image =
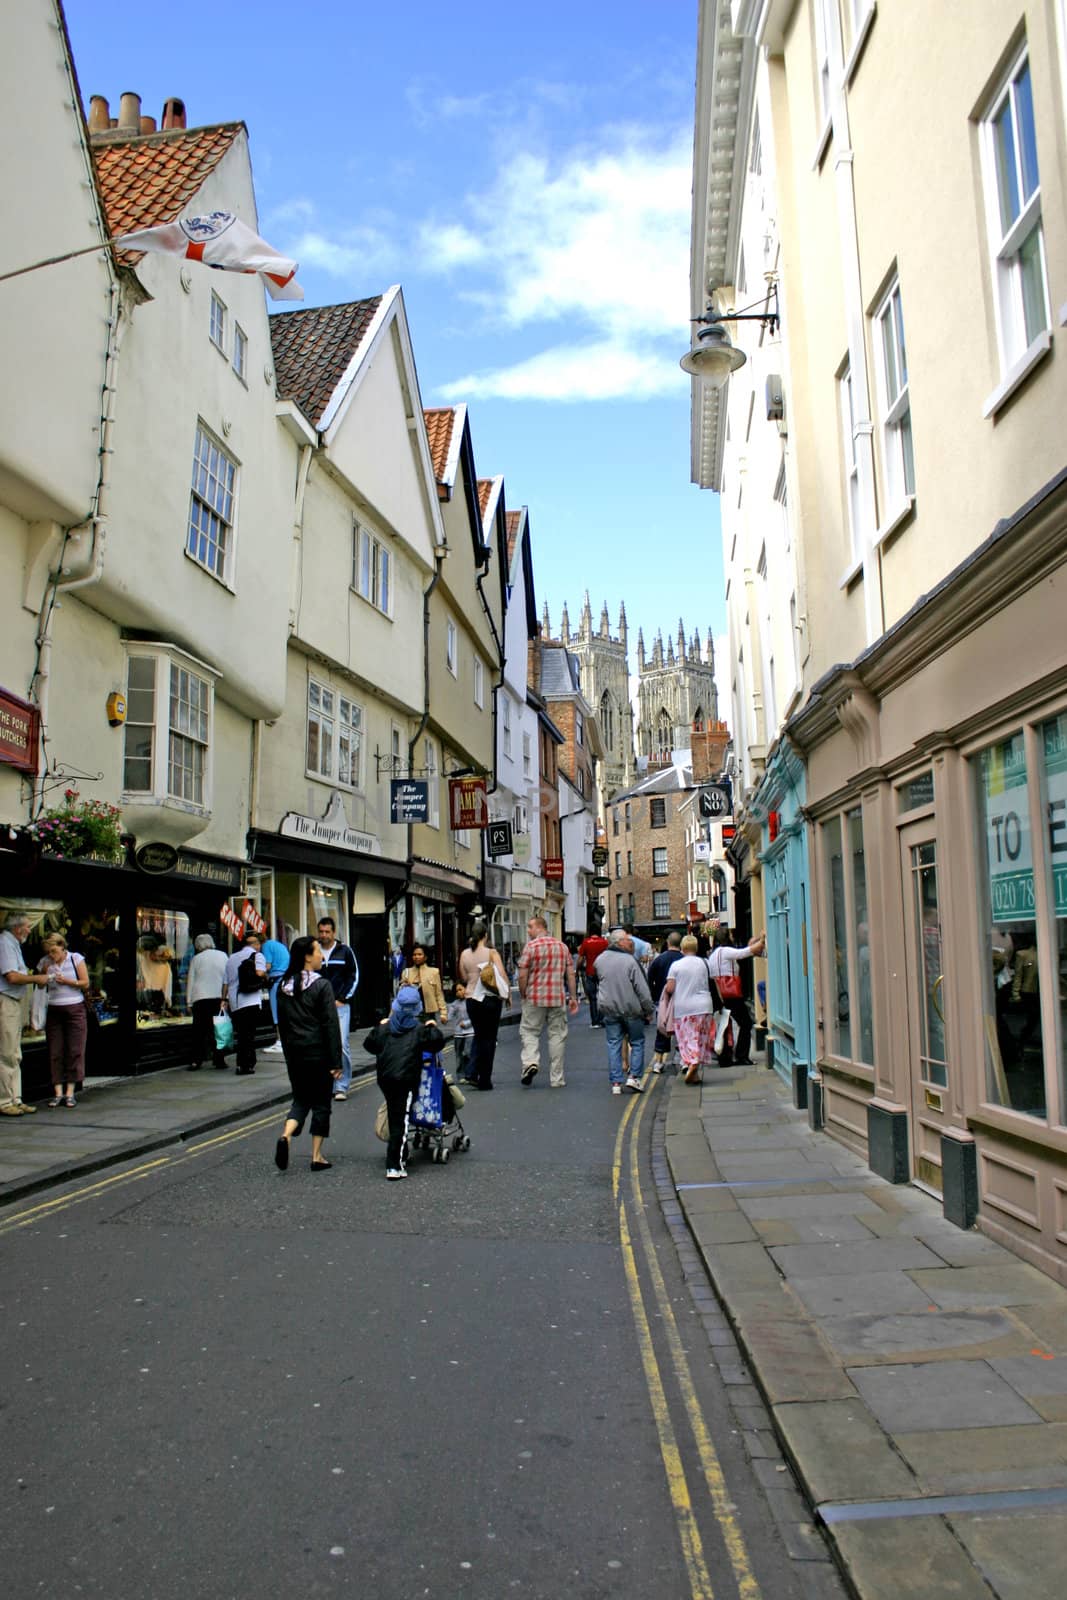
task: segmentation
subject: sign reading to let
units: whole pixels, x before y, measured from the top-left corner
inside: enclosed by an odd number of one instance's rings
[[[489,822],[486,778],[478,776],[465,777],[449,779],[449,795],[450,825],[453,830],[478,829],[487,827]]]
[[[0,763],[7,764],[29,775],[35,775],[38,771],[39,715],[37,708],[5,691],[0,689]]]

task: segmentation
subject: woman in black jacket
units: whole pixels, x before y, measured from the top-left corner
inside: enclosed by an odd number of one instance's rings
[[[420,1024],[423,997],[415,985],[402,985],[395,998],[388,1018],[375,1027],[365,1040],[365,1048],[378,1058],[377,1079],[388,1107],[389,1129],[386,1178],[391,1181],[406,1178],[406,1138],[410,1104],[420,1082],[423,1051],[439,1052],[445,1044],[444,1036],[434,1023]]]
[[[329,1135],[334,1081],[342,1075],[342,1045],[333,988],[319,973],[324,957],[316,938],[302,935],[293,941],[289,954],[289,965],[278,989],[278,1026],[294,1097],[282,1133],[276,1144],[275,1163],[282,1172],[288,1167],[291,1138],[301,1132],[310,1111],[311,1119],[312,1171],[329,1170],[332,1164],[322,1156],[323,1141]]]

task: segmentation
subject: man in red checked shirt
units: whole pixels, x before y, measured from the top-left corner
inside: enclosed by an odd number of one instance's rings
[[[577,953],[577,970],[582,979],[583,986],[589,1003],[590,1017],[590,1026],[595,1028],[601,1026],[597,1002],[597,979],[594,968],[596,960],[608,947],[608,941],[593,927],[579,946]]]
[[[547,1023],[550,1085],[553,1089],[565,1086],[563,1062],[568,1028],[568,1012],[572,1015],[578,1011],[575,971],[570,952],[562,941],[551,936],[544,918],[534,917],[528,922],[528,940],[519,962],[518,983],[522,1004],[520,1035],[522,1068],[521,1084],[530,1087],[539,1069],[541,1035]]]

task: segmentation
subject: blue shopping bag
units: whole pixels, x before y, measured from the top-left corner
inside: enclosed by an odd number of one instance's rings
[[[441,1126],[444,1079],[444,1073],[435,1054],[424,1051],[421,1076],[412,1114],[415,1123],[422,1126],[436,1128]]]

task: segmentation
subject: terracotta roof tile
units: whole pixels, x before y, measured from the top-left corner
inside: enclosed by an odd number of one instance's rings
[[[177,219],[245,127],[237,122],[189,130],[172,130],[142,137],[96,135],[90,144],[110,234],[117,236]],[[143,252],[119,251],[116,256],[122,265],[133,266],[142,258]]]
[[[484,519],[490,496],[492,492],[494,484],[494,480],[479,479],[477,483],[479,505],[480,513]]]
[[[424,410],[424,417],[426,424],[435,478],[439,486],[445,485],[445,473],[455,420],[455,411],[451,408]]]
[[[518,511],[507,511],[505,515],[507,540],[507,550],[509,566],[513,557],[520,526],[522,512]]]
[[[269,319],[277,389],[280,398],[293,400],[313,425],[318,426],[330,400],[357,350],[382,301],[381,295],[345,304],[274,313]]]

